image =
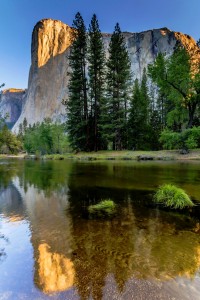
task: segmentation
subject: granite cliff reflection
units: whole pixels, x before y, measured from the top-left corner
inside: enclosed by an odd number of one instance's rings
[[[64,291],[74,286],[74,281],[75,271],[71,259],[72,245],[73,239],[71,235],[71,219],[69,215],[67,217],[65,212],[68,207],[67,194],[67,188],[60,189],[56,192],[52,191],[47,197],[46,192],[29,185],[25,194],[23,188],[20,188],[19,181],[15,179],[15,185],[17,187],[26,203],[26,207],[29,217],[31,232],[31,240],[34,250],[35,271],[34,276],[34,281],[38,288],[42,290],[45,293],[57,292]]]
[[[68,289],[73,287],[74,283],[75,270],[73,264],[71,260],[63,255],[58,253],[52,253],[49,245],[45,244],[40,244],[38,249],[39,255],[38,262],[37,260],[38,266],[38,284],[42,290],[46,293],[53,292],[64,291]]]
[[[34,252],[34,281],[37,287],[45,293],[59,292],[64,291],[72,287],[74,283],[74,276],[75,272],[70,258],[71,254],[71,221],[70,216],[66,217],[66,210],[68,207],[67,195],[68,189],[65,183],[67,179],[63,175],[61,181],[59,176],[55,179],[55,168],[49,164],[44,164],[45,173],[37,175],[42,165],[34,162],[27,162],[28,167],[18,170],[21,176],[11,175],[6,182],[8,187],[2,189],[0,195],[0,210],[10,223],[28,218],[31,234],[31,241]]]

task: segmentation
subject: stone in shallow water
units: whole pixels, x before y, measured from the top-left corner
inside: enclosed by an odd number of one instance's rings
[[[95,205],[90,205],[88,208],[89,217],[94,218],[106,218],[113,217],[116,213],[116,204],[111,200],[104,200]]]

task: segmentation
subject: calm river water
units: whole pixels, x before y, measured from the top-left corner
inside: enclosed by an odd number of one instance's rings
[[[145,300],[164,299],[200,299],[200,210],[198,204],[200,200],[200,162],[181,163],[175,162],[117,162],[113,161],[103,162],[42,161],[0,160],[0,300],[15,299],[95,299],[99,300],[126,299]],[[173,183],[184,189],[197,204],[193,210],[180,213],[176,211],[169,211],[156,207],[152,202],[152,196],[156,188],[163,183]],[[117,203],[118,213],[112,220],[88,220],[85,213],[88,205],[108,198],[113,199]]]

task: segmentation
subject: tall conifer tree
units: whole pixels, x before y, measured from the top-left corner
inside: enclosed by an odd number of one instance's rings
[[[101,111],[105,90],[104,85],[105,87],[105,56],[102,37],[97,18],[95,14],[94,14],[91,21],[89,28],[89,43],[88,60],[89,66],[88,70],[89,76],[89,91],[91,107],[90,114],[90,130],[91,146],[91,150],[97,151],[103,148],[103,143],[101,133]]]
[[[140,85],[137,78],[135,81],[130,107],[129,124],[128,128],[129,128],[129,149],[148,150],[150,149],[150,141],[149,137],[150,129],[150,101],[148,93],[147,81],[146,70],[144,69],[142,80]]]
[[[150,117],[150,99],[148,94],[147,77],[146,73],[146,69],[144,69],[142,78],[140,91],[141,97],[141,109],[143,116],[144,120],[143,124],[145,123],[146,127],[149,123]]]
[[[130,70],[130,63],[128,53],[126,48],[124,39],[122,34],[118,22],[115,27],[114,31],[112,35],[109,47],[109,56],[107,64],[107,97],[108,101],[107,108],[107,113],[105,119],[107,118],[107,125],[104,126],[104,128],[107,132],[107,136],[110,142],[111,140],[113,145],[113,150],[121,150],[127,147],[127,111],[130,82],[131,73]]]
[[[73,24],[74,32],[73,30],[72,38],[73,40],[71,50],[69,57],[69,62],[71,69],[70,79],[69,84],[69,98],[67,104],[67,128],[71,145],[74,150],[89,151],[89,133],[88,110],[87,88],[86,67],[87,41],[87,36],[84,21],[80,13],[78,12],[75,17]]]
[[[133,92],[130,105],[130,111],[128,125],[128,148],[132,150],[135,150],[139,148],[139,142],[141,133],[139,128],[142,122],[143,122],[143,118],[141,114],[141,99],[140,88],[139,83],[137,78],[134,83]]]

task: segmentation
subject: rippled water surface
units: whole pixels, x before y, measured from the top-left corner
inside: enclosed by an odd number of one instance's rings
[[[30,161],[0,160],[0,299],[89,299],[143,299],[190,299],[195,300],[200,298],[200,212],[198,204],[200,200],[200,162],[181,163],[173,162],[92,162],[50,161],[46,162]],[[195,202],[196,206],[193,210],[183,212],[169,211],[156,207],[152,202],[152,196],[156,188],[163,183],[173,183],[185,189]],[[89,220],[85,213],[89,205],[108,198],[114,200],[117,204],[117,215],[111,220]]]

